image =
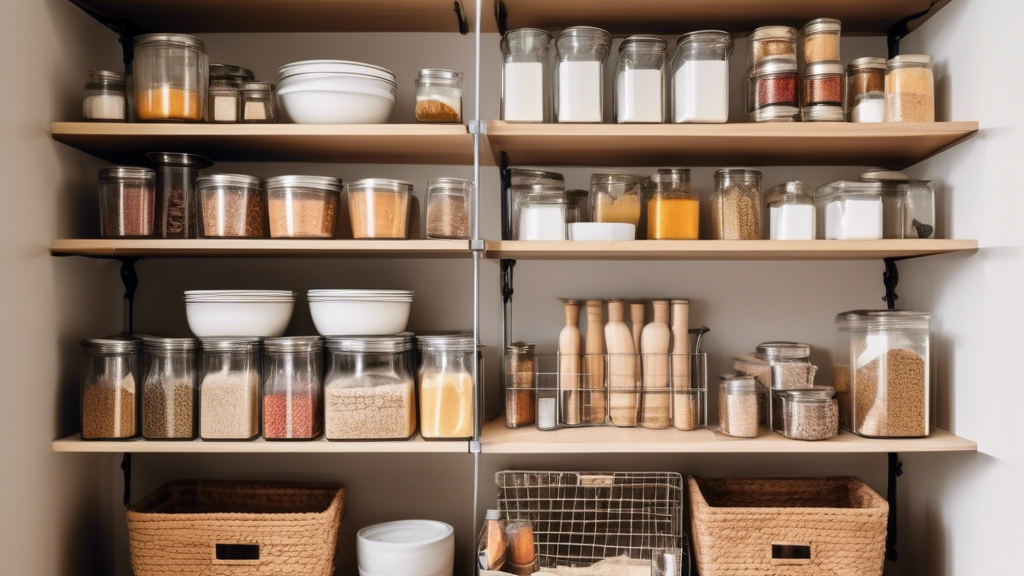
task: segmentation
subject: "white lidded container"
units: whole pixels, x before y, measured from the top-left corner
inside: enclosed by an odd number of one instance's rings
[[[663,39],[653,36],[637,36],[627,37],[619,47],[619,60],[616,75],[614,99],[615,122],[620,123],[663,123],[665,115],[665,65],[667,44]]]
[[[309,60],[290,63],[281,67],[277,93],[280,108],[292,122],[302,124],[378,124],[387,122],[395,103],[397,92],[396,76],[386,69],[369,64],[338,60]]]
[[[509,122],[533,122],[538,123],[550,121],[550,109],[548,61],[551,35],[543,30],[531,28],[523,28],[507,31],[503,37],[501,43],[503,58],[501,103],[501,120]]]
[[[715,30],[702,30],[683,35],[677,42],[671,65],[670,97],[672,109],[672,122],[677,123],[724,123],[728,121],[729,101],[729,58],[733,45],[731,35],[727,32]]]
[[[193,290],[184,292],[187,321],[190,329],[198,338],[221,337],[278,337],[284,335],[294,310],[295,293],[290,291],[262,290]]]
[[[814,200],[818,213],[818,224],[819,236],[825,239],[850,240],[875,240],[883,238],[883,208],[880,182],[871,182],[838,181],[823,186],[817,189],[814,195]]]
[[[603,123],[604,102],[603,95],[604,64],[610,48],[611,36],[607,31],[594,27],[578,26],[564,29],[555,40],[557,55],[557,70],[555,76],[555,100],[554,104],[556,120],[561,123]]]
[[[313,322],[318,333],[325,336],[340,336],[363,335],[369,336],[398,334],[405,331],[410,315],[413,292],[405,290],[314,289],[308,291],[307,297]]]
[[[361,529],[357,534],[357,562],[360,576],[452,576],[454,569],[454,529],[448,524],[430,520],[402,520],[374,525]]]
[[[793,180],[774,187],[765,196],[766,209],[764,213],[766,220],[764,225],[769,233],[769,240],[816,240],[816,223],[817,219],[812,190],[809,186],[798,180]]]

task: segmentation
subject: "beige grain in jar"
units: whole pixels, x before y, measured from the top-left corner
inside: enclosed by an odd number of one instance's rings
[[[885,116],[887,122],[925,123],[935,121],[935,108],[934,77],[932,67],[932,59],[931,55],[907,54],[890,59],[887,63],[887,70],[885,82],[886,106]]]
[[[413,192],[413,184],[404,181],[387,179],[371,178],[351,182],[348,186],[348,203],[353,235],[357,239],[408,239],[408,225],[410,205],[410,198]]]

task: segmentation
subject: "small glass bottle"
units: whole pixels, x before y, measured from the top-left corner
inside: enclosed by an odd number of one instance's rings
[[[802,52],[806,65],[821,62],[838,62],[840,58],[840,43],[841,21],[831,18],[818,18],[807,23],[801,30],[802,40]]]
[[[633,224],[636,228],[637,237],[639,236],[641,215],[643,206],[643,199],[641,181],[638,177],[630,174],[616,173],[596,173],[591,176],[591,186],[589,198],[591,218],[595,222],[612,222]]]
[[[418,382],[421,434],[426,439],[460,439],[471,438],[474,432],[475,404],[474,363],[476,359],[476,347],[472,333],[449,333],[445,334],[423,335],[416,337],[421,360],[418,372]]]
[[[501,106],[501,120],[509,122],[549,122],[551,113],[548,66],[551,35],[543,30],[531,28],[508,30],[502,38],[501,47],[503,56]]]
[[[583,26],[566,28],[555,39],[558,67],[555,77],[555,98],[554,105],[556,121],[563,123],[601,123],[603,119],[603,110],[604,64],[610,48],[611,36],[607,31],[598,28]]]
[[[162,238],[198,238],[198,204],[196,184],[200,171],[214,164],[204,157],[191,154],[163,152],[153,152],[146,155],[156,168],[157,216],[158,236]]]
[[[462,90],[463,74],[457,71],[442,69],[421,69],[415,82],[416,88],[415,117],[417,121],[423,123],[460,123],[462,119]]]
[[[144,438],[158,440],[187,440],[196,438],[196,397],[198,372],[196,368],[196,340],[189,338],[175,338],[143,337],[144,363],[144,376],[142,388],[142,434]]]
[[[729,59],[733,45],[732,37],[728,32],[713,30],[703,30],[685,34],[678,39],[671,66],[670,96],[672,111],[672,121],[676,123],[724,123],[728,121],[729,103]]]
[[[747,90],[747,107],[749,120],[757,122],[776,121],[793,121],[800,111],[798,95],[799,89],[797,61],[789,57],[770,57],[761,59],[748,75]]]
[[[711,198],[712,228],[712,238],[722,240],[753,240],[761,238],[761,208],[762,204],[760,188],[762,172],[741,168],[728,168],[719,170],[715,174],[715,191]]]
[[[127,112],[125,74],[121,72],[105,70],[94,70],[89,72],[89,80],[85,85],[83,100],[83,118],[90,121],[125,122]]]
[[[666,41],[660,37],[636,35],[626,38],[619,47],[619,57],[614,98],[615,123],[663,123],[665,118],[664,86],[665,82]]]
[[[536,418],[535,406],[536,400],[537,370],[535,350],[535,344],[517,342],[508,346],[505,352],[505,367],[504,371],[505,387],[505,415],[506,427],[515,428],[535,423]]]
[[[841,122],[845,121],[845,113],[843,108],[846,87],[845,68],[840,62],[827,61],[810,63],[806,66],[803,77],[801,95],[801,113],[803,121],[820,121]]]
[[[699,199],[690,189],[690,169],[659,169],[647,179],[647,239],[695,240],[699,238]]]
[[[202,374],[199,386],[199,436],[205,440],[250,440],[259,436],[261,366],[259,354],[260,342],[258,338],[205,338],[200,341]]]
[[[241,99],[241,122],[246,123],[276,123],[275,87],[271,82],[260,82],[247,82],[241,85],[240,89]]]
[[[263,395],[263,438],[270,439],[310,440],[319,436],[322,430],[322,399],[323,367],[322,340],[317,336],[300,336],[294,337],[266,338],[263,343],[264,352]]]
[[[171,121],[200,122],[205,120],[208,90],[209,65],[203,42],[195,37],[182,34],[160,34],[136,35],[134,42],[133,70],[135,114],[140,121]]]
[[[431,180],[427,184],[426,233],[427,238],[467,239],[470,235],[470,206],[473,188],[473,184],[470,180],[455,178],[440,178]]]
[[[99,170],[99,197],[100,233],[101,237],[124,238],[148,237],[153,235],[155,215],[156,197],[155,172],[151,169],[131,167],[110,167]]]
[[[479,570],[492,571],[500,570],[505,565],[508,545],[506,533],[506,524],[502,517],[501,510],[488,509],[486,513],[483,526],[478,539],[477,556],[477,566]]]
[[[769,240],[816,240],[816,210],[814,205],[812,188],[797,179],[779,185],[771,189],[765,196],[766,207],[764,227],[768,230]]]
[[[886,122],[926,123],[935,121],[935,85],[932,67],[932,59],[931,55],[905,54],[888,60],[885,83],[886,103]]]
[[[82,354],[81,373],[81,436],[83,440],[126,439],[137,435],[139,383],[140,379],[139,353],[141,341],[134,338],[112,337],[82,340],[80,346]]]
[[[886,59],[877,57],[863,57],[853,60],[847,67],[847,104],[848,118],[849,122],[868,123],[880,123],[885,122],[885,88]]]
[[[765,26],[756,29],[752,32],[748,40],[748,51],[747,68],[750,72],[763,60],[769,58],[783,58],[791,60],[796,64],[796,48],[797,30],[793,28],[784,26]]]
[[[763,389],[752,376],[744,375],[724,375],[719,377],[721,381],[719,388],[719,424],[722,433],[735,437],[752,438],[758,436],[761,419],[761,409],[764,405],[763,394]]]

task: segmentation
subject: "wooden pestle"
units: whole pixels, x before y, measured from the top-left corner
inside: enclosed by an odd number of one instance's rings
[[[630,313],[631,329],[635,353],[639,354],[641,349],[640,344],[642,330],[644,325],[645,307],[645,303],[641,302],[635,302],[630,304]]]
[[[690,369],[690,348],[688,332],[689,316],[689,301],[685,299],[671,300],[672,366],[672,390],[682,390],[691,388]]]
[[[641,425],[646,428],[664,428],[669,426],[670,409],[669,384],[669,356],[671,333],[668,325],[669,319],[669,300],[656,300],[652,302],[654,311],[653,320],[645,326],[641,334],[641,351],[643,355],[643,397]]]
[[[636,354],[631,333],[624,321],[625,304],[624,300],[610,300],[608,304],[608,322],[605,326],[605,338],[608,356],[609,413],[612,424],[622,427],[632,427],[636,425],[637,415],[637,391]]]
[[[580,302],[576,300],[564,300],[566,325],[560,331],[558,344],[559,360],[559,396],[562,407],[562,418],[566,425],[578,425],[580,421],[580,403],[579,386],[580,382],[581,344],[582,337],[578,327]]]
[[[584,364],[585,372],[584,382],[586,389],[582,394],[583,408],[582,418],[583,422],[602,423],[606,420],[605,379],[605,344],[604,340],[602,300],[586,300],[586,314],[587,322],[585,348],[586,355]]]

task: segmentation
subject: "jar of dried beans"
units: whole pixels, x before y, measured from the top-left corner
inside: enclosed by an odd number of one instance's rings
[[[201,215],[201,234],[205,237],[259,238],[264,236],[265,222],[264,206],[259,179],[252,176],[236,174],[217,174],[198,178],[197,185]]]
[[[426,439],[463,439],[472,437],[474,433],[475,403],[474,365],[477,350],[472,333],[447,333],[445,334],[420,335],[417,339],[421,362],[418,372],[418,386],[420,409],[420,427],[422,436]]]
[[[753,377],[745,375],[724,375],[720,377],[719,396],[719,422],[721,432],[730,436],[752,438],[758,435],[764,401],[763,396],[764,390]]]
[[[771,57],[760,60],[748,76],[747,92],[748,114],[750,120],[758,122],[771,121],[793,121],[799,112],[797,62],[791,57]]]
[[[506,348],[504,377],[505,381],[505,403],[506,427],[515,428],[535,423],[536,417],[537,364],[534,344],[518,342],[510,345]]]
[[[801,30],[802,38],[802,53],[806,64],[831,61],[836,62],[840,60],[840,40],[841,24],[839,20],[830,18],[818,18],[807,23]]]
[[[100,235],[104,237],[146,237],[153,235],[154,227],[156,197],[155,182],[155,173],[152,169],[129,167],[110,167],[99,170],[99,197]]]
[[[845,121],[844,105],[846,88],[845,67],[839,62],[815,62],[807,65],[803,77],[801,95],[802,121],[825,121],[840,122]]]
[[[134,338],[111,337],[83,340],[80,344],[82,356],[80,389],[81,393],[81,436],[83,440],[102,439],[126,439],[137,435],[139,380],[140,382],[139,353],[141,342]]]
[[[137,35],[134,40],[134,51],[133,68],[135,112],[140,121],[186,121],[199,122],[205,119],[207,100],[209,65],[203,42],[196,37],[180,34],[160,34]]]
[[[468,180],[456,178],[440,178],[429,180],[427,188],[426,229],[426,237],[434,238],[467,239],[470,234],[470,208],[473,183]]]
[[[932,68],[932,57],[928,55],[906,54],[888,60],[885,84],[886,102],[886,122],[914,122],[919,123],[935,121],[935,107],[934,78]]]
[[[317,176],[288,175],[270,178],[265,181],[264,186],[267,197],[267,213],[271,238],[322,238],[329,239],[334,237],[342,182],[337,178]]]
[[[263,438],[270,439],[308,440],[318,437],[322,430],[322,410],[321,406],[323,373],[322,340],[316,336],[268,338],[263,341]]]
[[[146,155],[156,167],[156,181],[158,197],[157,219],[160,238],[197,238],[199,226],[198,221],[198,202],[196,190],[196,184],[201,170],[211,166],[212,162],[203,157],[191,154],[163,152],[154,152]]]
[[[631,174],[615,173],[596,173],[591,176],[591,184],[589,198],[591,218],[595,222],[632,223],[636,228],[637,238],[640,234],[640,227],[643,202],[641,179]]]
[[[184,440],[196,438],[195,410],[198,372],[196,368],[196,340],[188,338],[143,337],[144,364],[142,392],[142,436],[148,439],[173,439]]]
[[[696,240],[699,236],[699,199],[690,189],[690,169],[659,169],[647,179],[647,239],[685,239]]]
[[[416,92],[415,115],[418,122],[429,123],[458,123],[462,121],[462,88],[463,74],[457,71],[442,69],[421,69],[415,82],[416,86]]]
[[[260,342],[258,338],[203,338],[201,342],[201,377],[199,385],[199,436],[205,440],[249,440],[258,436],[259,430],[261,366],[259,352]]]
[[[715,190],[711,198],[712,228],[712,238],[722,240],[752,240],[761,238],[761,208],[762,204],[760,188],[761,175],[759,171],[740,168],[725,168],[717,171],[714,176]]]
[[[884,87],[886,68],[886,62],[884,58],[874,57],[864,57],[853,60],[847,67],[847,96],[848,118],[850,122],[873,123],[885,122],[885,104]]]
[[[764,60],[770,58],[783,58],[791,60],[796,64],[796,48],[797,30],[793,28],[784,26],[766,26],[755,29],[751,34],[748,40],[748,71],[753,69]]]
[[[352,182],[348,186],[348,205],[354,239],[408,239],[408,225],[413,185],[405,181],[386,179],[370,178]]]

